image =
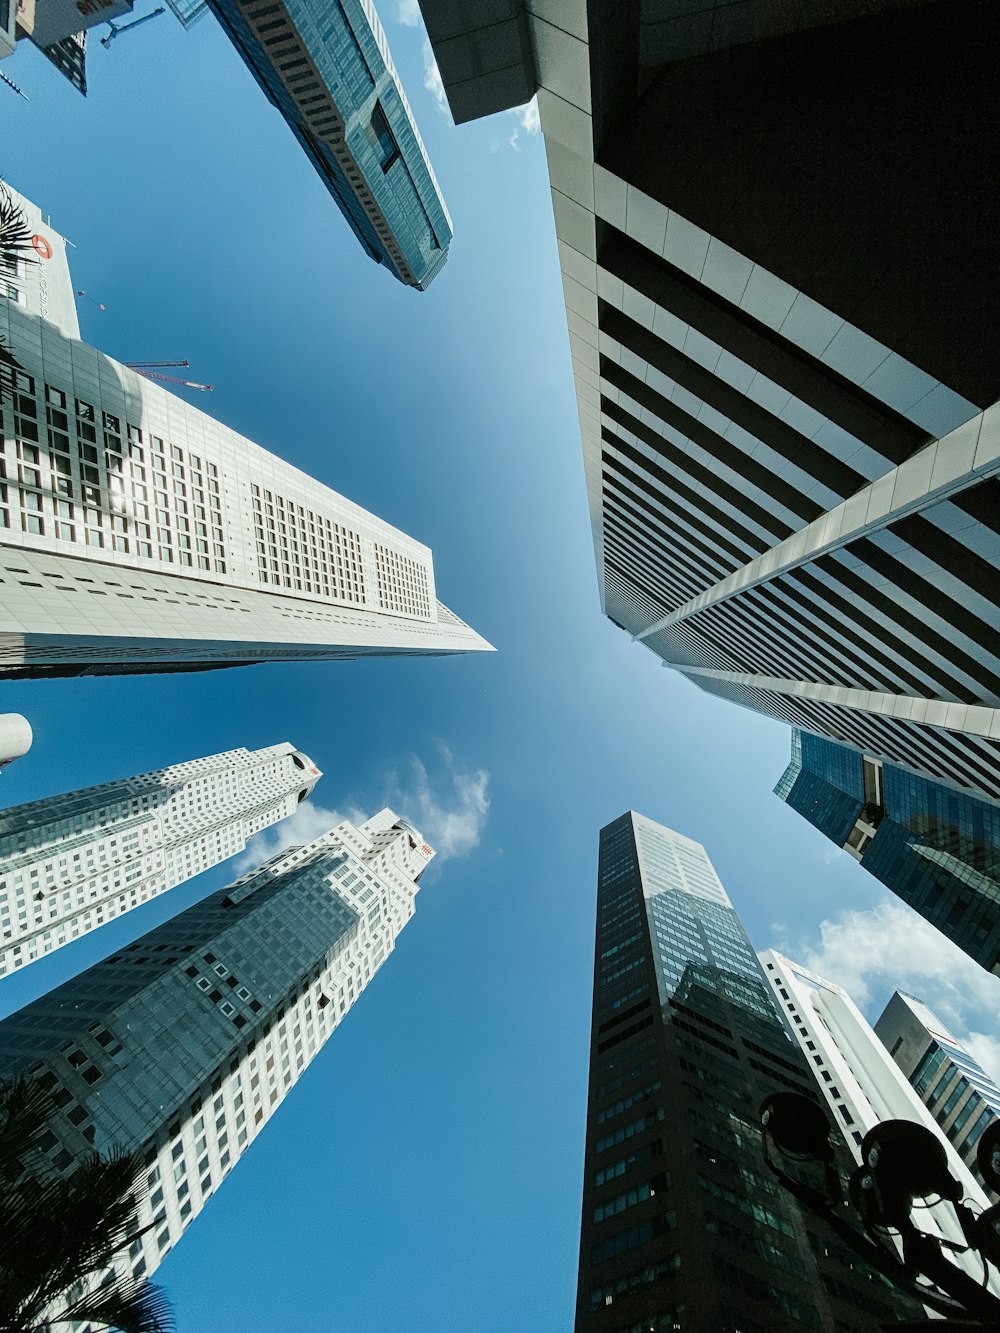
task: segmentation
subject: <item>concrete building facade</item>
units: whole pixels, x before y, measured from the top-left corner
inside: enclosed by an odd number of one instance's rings
[[[437,600],[431,550],[134,371],[79,340],[64,246],[51,227],[39,221],[37,263],[25,271],[17,300],[0,301],[0,333],[17,361],[12,392],[1,405],[4,444],[0,464],[0,674],[7,677],[188,670],[279,660],[462,652],[489,649],[487,643]]]
[[[239,749],[172,765],[163,769],[14,806],[0,812],[0,978],[244,850],[255,834],[290,816],[311,793],[321,774],[310,759],[287,742],[253,751]]]

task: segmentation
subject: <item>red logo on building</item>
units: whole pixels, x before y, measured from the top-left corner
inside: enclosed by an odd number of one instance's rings
[[[42,236],[37,234],[31,237],[31,244],[40,257],[46,260],[51,259],[53,252],[52,246],[48,240]]]

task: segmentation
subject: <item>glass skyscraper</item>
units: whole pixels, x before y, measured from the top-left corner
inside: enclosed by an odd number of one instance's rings
[[[876,1331],[890,1315],[915,1311],[844,1249],[774,1181],[764,1161],[758,1107],[769,1093],[789,1089],[817,1096],[810,1067],[785,1030],[748,937],[702,846],[631,811],[601,830],[589,1100],[576,1333],[653,1333],[679,1329],[696,1333],[791,1333],[791,1329]]]
[[[978,1143],[985,1129],[1000,1118],[1000,1088],[964,1046],[923,1002],[901,991],[896,991],[875,1025],[875,1032],[964,1162],[995,1201],[996,1196],[979,1173],[976,1158]]]
[[[390,52],[388,42],[371,0],[250,0],[206,0],[267,97],[278,108],[367,254],[405,284],[424,290],[444,266],[452,234],[452,223]],[[190,4],[172,5],[186,23],[192,21]]]
[[[794,730],[790,763],[775,789],[776,794],[836,844],[857,859],[874,876],[989,971],[1000,973],[1000,806],[816,735]]]
[[[414,827],[387,808],[357,827],[345,820],[325,836],[276,857],[0,1023],[0,1078],[28,1074],[49,1090],[56,1109],[41,1145],[53,1172],[72,1173],[83,1154],[122,1146],[144,1158],[147,1191],[140,1208],[138,1234],[121,1263],[136,1278],[154,1271],[262,1129],[392,950],[399,932],[412,916],[420,876],[434,854]]]
[[[180,763],[159,770],[37,800],[0,811],[0,978],[238,853],[260,831],[291,815],[311,793],[321,774],[311,760],[287,742],[253,751],[242,748]]]

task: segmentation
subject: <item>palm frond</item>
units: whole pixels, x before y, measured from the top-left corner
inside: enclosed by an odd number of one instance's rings
[[[22,257],[24,262],[32,263],[36,262],[35,257],[26,253],[33,250],[32,235],[23,208],[16,203],[9,189],[4,182],[0,181],[0,263],[4,254],[15,254]]]
[[[95,1325],[122,1333],[171,1333],[175,1326],[173,1312],[167,1297],[161,1288],[145,1280],[121,1278],[79,1298],[50,1321],[55,1326],[75,1322],[88,1321]]]
[[[0,1084],[0,1180],[11,1179],[21,1174],[26,1158],[41,1136],[54,1109],[50,1097],[37,1080],[20,1076]],[[5,366],[20,368],[20,364],[8,351],[0,337],[0,377]]]

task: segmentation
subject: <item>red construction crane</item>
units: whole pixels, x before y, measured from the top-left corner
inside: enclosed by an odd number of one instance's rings
[[[152,381],[168,382],[200,391],[213,391],[214,385],[195,382],[173,376],[160,373],[153,367],[186,367],[190,364],[188,360],[178,360],[174,361],[158,361],[123,363],[140,375]]]

